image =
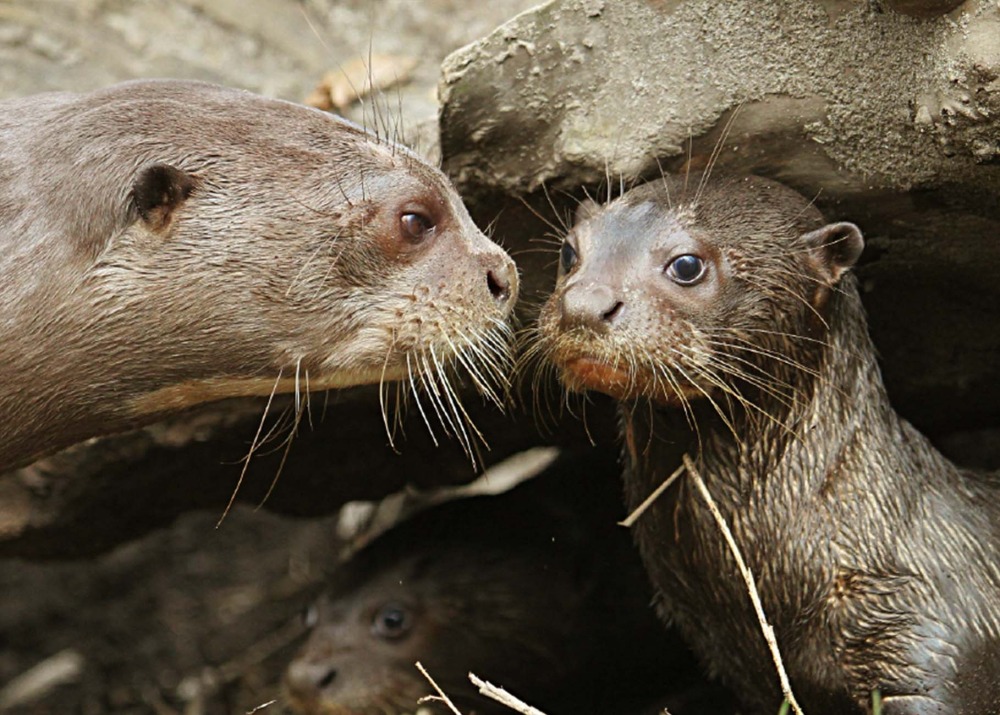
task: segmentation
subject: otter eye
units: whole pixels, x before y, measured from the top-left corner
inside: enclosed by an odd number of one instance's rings
[[[373,619],[372,630],[375,635],[383,639],[394,640],[401,638],[409,632],[412,626],[412,619],[406,608],[398,604],[390,603],[381,607]]]
[[[668,276],[676,283],[687,286],[696,284],[703,278],[706,272],[706,266],[704,261],[698,256],[691,254],[684,254],[672,260],[668,265],[666,271]]]
[[[302,614],[302,619],[303,623],[306,628],[313,628],[318,621],[318,609],[316,605],[312,604],[305,609]]]
[[[435,227],[430,218],[425,215],[417,213],[405,213],[400,216],[400,224],[404,237],[414,242],[419,242],[425,239],[434,232]]]
[[[576,251],[568,241],[564,241],[560,250],[560,267],[563,273],[568,273],[575,265],[579,256]]]

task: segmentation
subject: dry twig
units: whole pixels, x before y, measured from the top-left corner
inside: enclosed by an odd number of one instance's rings
[[[683,464],[664,480],[662,484],[658,487],[624,520],[618,524],[625,527],[631,527],[638,519],[652,504],[683,472],[685,468]]]
[[[735,559],[744,580],[762,631],[771,653],[779,678],[785,699],[796,714],[804,715],[791,690],[790,684],[775,637],[773,628],[768,623],[755,582],[754,576],[746,564],[725,519],[721,513],[689,456],[686,453],[683,457],[683,464],[718,525]]]
[[[426,702],[433,701],[443,702],[455,715],[462,715],[461,713],[429,674],[419,661],[414,665],[428,681],[437,692],[437,696],[432,695],[421,698],[418,702],[422,704]]]
[[[544,713],[528,705],[509,693],[504,689],[482,680],[470,671],[469,676],[470,681],[479,689],[480,694],[484,695],[502,704],[523,715],[545,715]]]
[[[65,649],[45,659],[11,680],[0,689],[0,711],[29,706],[59,686],[77,682],[82,676],[86,663],[84,658],[77,650]]]

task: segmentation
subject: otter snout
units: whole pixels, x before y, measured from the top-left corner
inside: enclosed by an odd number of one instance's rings
[[[511,258],[505,253],[498,249],[496,253],[490,253],[486,258],[486,283],[490,294],[496,303],[507,312],[512,308],[518,294],[519,281],[516,266]]]
[[[624,312],[624,304],[617,292],[605,284],[590,283],[570,285],[563,294],[560,303],[560,328],[567,329],[582,327],[598,332],[606,332]]]
[[[299,658],[291,663],[286,670],[284,678],[284,684],[290,696],[296,700],[308,702],[318,700],[323,690],[331,686],[337,678],[338,671],[327,663],[311,661],[304,658]]]
[[[511,283],[512,281],[510,276],[499,275],[490,269],[487,273],[487,284],[491,294],[499,302],[505,302],[510,298],[511,292]]]

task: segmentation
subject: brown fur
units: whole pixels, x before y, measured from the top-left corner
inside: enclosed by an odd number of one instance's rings
[[[854,278],[848,272],[862,250],[861,234],[852,224],[829,224],[800,196],[777,183],[756,178],[701,181],[695,176],[688,185],[673,177],[639,186],[574,228],[566,240],[579,255],[541,312],[536,349],[560,369],[571,387],[602,390],[619,398],[627,467],[624,478],[628,505],[635,508],[690,454],[742,550],[754,575],[798,700],[809,715],[866,713],[873,689],[882,691],[885,715],[943,713],[983,715],[1000,711],[1000,484],[996,476],[971,473],[953,466],[891,408],[883,386]],[[678,626],[711,671],[729,683],[751,713],[774,715],[783,697],[743,580],[715,522],[694,486],[681,477],[643,514],[634,527],[637,544],[659,595],[661,615]],[[705,257],[705,277],[691,286],[678,285],[665,271],[681,253]],[[629,377],[610,386],[574,371],[580,359],[617,366]]]
[[[512,260],[477,229],[445,176],[407,150],[317,110],[203,83],[164,80],[131,82],[86,94],[47,94],[0,103],[0,381],[0,469],[12,467],[89,437],[135,427],[189,406],[220,398],[373,383],[454,361],[456,351],[464,351],[489,379],[501,373],[503,324],[516,296],[517,279]],[[400,222],[405,213],[417,213],[433,223],[433,231],[414,241]]]
[[[287,698],[297,712],[310,715],[393,715],[415,712],[417,700],[433,690],[413,664],[419,660],[463,713],[509,714],[510,710],[478,695],[466,676],[470,672],[503,687],[543,711],[596,715],[629,713],[663,695],[673,709],[698,681],[693,672],[693,659],[674,636],[660,631],[649,604],[650,591],[626,532],[614,523],[621,517],[616,456],[603,452],[562,459],[543,473],[503,495],[467,498],[430,509],[380,536],[332,575],[327,593],[317,602],[313,632],[285,673]],[[377,627],[381,610],[387,606],[405,613],[407,628],[391,638]],[[435,713],[451,713],[442,705],[427,706]],[[721,695],[710,704],[725,703]]]

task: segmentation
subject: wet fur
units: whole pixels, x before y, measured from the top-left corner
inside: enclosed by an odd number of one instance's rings
[[[407,150],[323,112],[205,83],[164,80],[125,83],[87,94],[56,93],[0,102],[0,316],[0,469],[12,467],[86,438],[135,427],[204,401],[406,379],[427,403],[452,433],[470,432],[449,377],[457,366],[494,398],[504,390],[507,357],[505,321],[517,292],[512,261],[477,229],[445,176]],[[418,210],[435,220],[434,238],[416,245],[399,238],[398,212]],[[486,277],[491,272],[510,285],[504,295]]]
[[[569,237],[581,246],[577,271],[562,277],[543,309],[533,350],[576,384],[570,361],[583,353],[622,365],[631,382],[611,390],[618,397],[626,457],[625,490],[628,507],[635,508],[690,454],[736,538],[754,575],[799,703],[809,715],[867,712],[872,690],[881,690],[886,715],[943,713],[984,714],[1000,710],[1000,506],[1000,479],[956,468],[891,408],[885,392],[854,277],[844,272],[857,256],[841,255],[842,243],[816,244],[824,220],[802,197],[775,183],[756,178],[718,179],[685,191],[683,180],[669,178],[638,187],[578,225]],[[711,671],[730,684],[752,713],[775,713],[782,701],[777,677],[742,579],[713,519],[693,485],[681,477],[637,520],[633,533],[658,595],[662,618],[677,624]],[[645,274],[630,274],[659,244],[690,239],[717,258],[718,280],[705,300],[666,297],[653,286],[663,278],[650,260]],[[565,320],[565,292],[588,281],[622,281],[630,288],[621,321],[597,328]]]

